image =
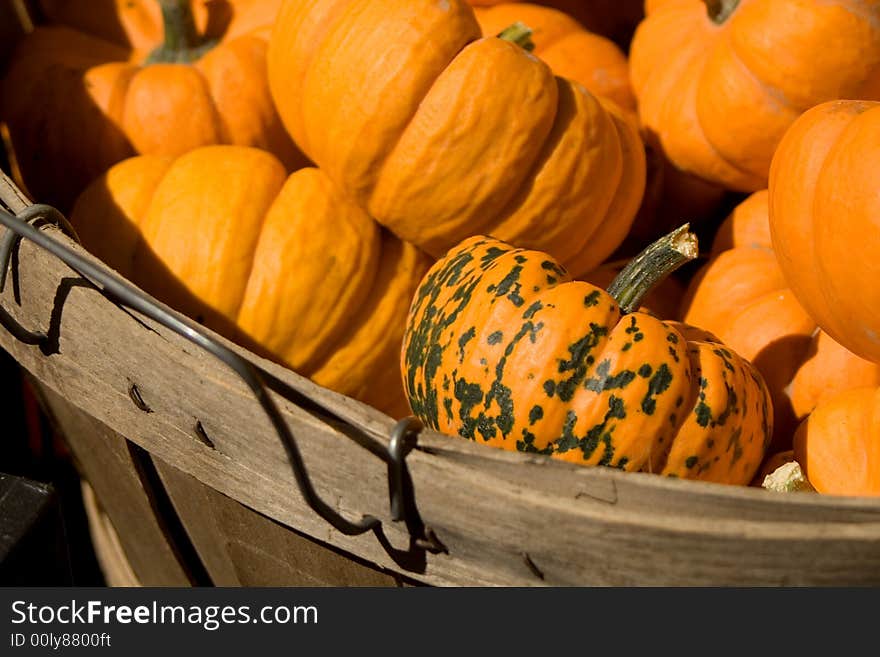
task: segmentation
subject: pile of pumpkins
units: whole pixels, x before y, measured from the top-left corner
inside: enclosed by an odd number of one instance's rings
[[[880,193],[869,177],[880,151],[880,4],[846,0],[650,0],[634,2],[446,0],[97,0],[38,0],[38,25],[20,41],[0,80],[0,119],[13,174],[31,196],[67,212],[85,248],[158,299],[206,326],[324,386],[399,417],[413,413],[432,428],[482,444],[591,465],[730,484],[757,485],[779,464],[797,464],[811,489],[828,494],[880,495]]]

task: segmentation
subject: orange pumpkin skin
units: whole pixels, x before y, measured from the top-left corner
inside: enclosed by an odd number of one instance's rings
[[[484,36],[493,36],[518,21],[522,22],[532,30],[533,52],[550,66],[555,74],[581,84],[592,94],[608,98],[627,110],[635,112],[635,100],[629,81],[629,69],[626,57],[619,47],[607,38],[588,31],[573,18],[558,10],[531,3],[499,3],[491,7],[474,10]]]
[[[548,65],[516,45],[494,37],[483,38],[472,9],[461,0],[439,3],[428,0],[297,0],[283,3],[270,42],[268,64],[270,88],[285,126],[303,151],[372,216],[403,239],[438,257],[460,240],[477,232],[489,232],[513,243],[548,250],[579,274],[596,266],[612,252],[630,227],[644,188],[644,150],[638,131],[619,108],[607,107],[578,85],[553,75]],[[378,57],[391,43],[396,56],[393,68]]]
[[[804,114],[785,135],[773,160],[770,183],[770,213],[772,242],[785,278],[800,301],[824,330],[843,346],[866,359],[880,363],[880,287],[874,283],[880,279],[880,225],[877,221],[880,203],[874,182],[867,173],[871,165],[880,163],[880,103],[863,101],[835,101],[819,105]]]
[[[495,239],[480,236],[467,239],[434,264],[423,280],[411,306],[401,356],[401,368],[412,411],[432,428],[494,447],[543,454],[583,465],[601,465],[727,483],[748,484],[759,467],[773,427],[770,397],[757,371],[746,361],[699,330],[637,311],[623,316],[617,303],[607,292],[586,282],[572,281],[565,270],[546,253],[517,249]]]
[[[213,146],[196,149],[180,157],[140,156],[118,163],[85,190],[76,204],[71,218],[86,248],[157,298],[224,335],[294,369],[323,386],[362,400],[396,417],[409,413],[396,367],[407,308],[418,282],[430,263],[425,255],[382,230],[359,208],[339,195],[320,170],[306,167],[288,177],[282,164],[269,153],[248,147]]]
[[[656,134],[670,160],[676,167],[732,189],[748,192],[766,188],[772,154],[786,130],[802,112],[819,103],[838,98],[879,98],[880,88],[880,5],[866,0],[726,0],[710,3],[699,0],[671,0],[650,3],[648,13],[635,32],[630,53],[631,79],[639,104],[640,117],[647,129]],[[706,5],[719,8],[714,21]],[[830,43],[847,44],[829,48]]]
[[[794,455],[813,487],[820,493],[839,495],[880,496],[880,387],[862,387],[841,392],[821,403],[799,426],[794,438]]]
[[[798,423],[822,400],[842,390],[869,385],[880,385],[880,365],[863,359],[848,351],[820,330],[789,288],[772,249],[768,211],[768,191],[762,190],[751,195],[732,212],[719,228],[712,250],[712,258],[692,281],[686,293],[681,312],[684,321],[704,327],[754,364],[764,377],[773,398],[775,435],[772,449],[777,451],[790,448],[792,434]]]
[[[66,210],[84,186],[114,163],[137,153],[175,156],[202,145],[225,143],[260,147],[277,154],[291,170],[307,163],[284,130],[271,101],[265,73],[267,37],[254,32],[226,39],[192,64],[163,63],[141,66],[144,57],[151,48],[133,51],[61,24],[39,26],[19,43],[0,87],[0,118],[8,124],[12,143],[26,185],[32,196]],[[257,15],[255,10],[240,13],[247,26],[261,19],[266,25],[272,21],[277,3],[268,3]],[[147,21],[125,38],[141,48],[150,32]],[[100,19],[106,23],[114,13],[108,9],[109,16],[96,11],[94,21],[104,34]],[[141,2],[119,12],[145,11],[148,4]],[[228,23],[228,34],[239,33],[237,22]],[[162,42],[159,36],[152,47]]]

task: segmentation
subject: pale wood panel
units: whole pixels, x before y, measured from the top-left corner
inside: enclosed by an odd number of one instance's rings
[[[168,538],[166,528],[154,508],[153,492],[145,486],[126,440],[101,423],[84,414],[50,389],[40,386],[39,393],[45,407],[61,431],[76,460],[79,469],[88,482],[107,517],[117,530],[121,547],[139,581],[147,586],[189,586],[193,581]]]
[[[397,586],[397,578],[391,574],[381,572],[309,539],[255,512],[158,459],[153,460],[180,517],[216,586]]]

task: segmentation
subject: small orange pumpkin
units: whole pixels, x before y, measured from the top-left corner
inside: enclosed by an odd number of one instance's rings
[[[606,259],[625,236],[640,203],[645,183],[644,147],[637,129],[614,103],[603,104],[576,83],[555,76],[544,62],[514,43],[495,37],[483,37],[472,9],[462,0],[288,0],[283,4],[270,39],[268,62],[270,87],[283,122],[302,150],[363,208],[400,237],[438,258],[461,239],[485,231],[512,243],[550,251],[576,274],[588,271]]]
[[[272,104],[265,72],[268,28],[277,12],[278,1],[219,4],[198,2],[195,19],[188,0],[165,0],[146,2],[104,2],[83,12],[82,4],[43,0],[47,15],[96,30],[98,37],[58,22],[37,27],[19,42],[0,88],[0,120],[6,121],[24,184],[35,198],[66,210],[85,185],[115,162],[135,154],[177,155],[204,144],[224,143],[257,146],[274,152],[292,169],[306,163],[286,133]],[[160,5],[165,19],[165,43],[160,47],[162,31],[156,20]],[[224,21],[214,19],[225,5]],[[242,32],[261,24],[260,31]],[[115,37],[119,44],[100,38]],[[200,23],[207,33],[197,32]]]
[[[753,363],[763,375],[773,398],[775,435],[773,450],[790,449],[792,435],[797,423],[822,401],[842,390],[869,385],[880,385],[880,365],[863,359],[850,352],[822,332],[788,287],[771,246],[767,190],[763,190],[750,196],[733,211],[719,228],[712,250],[712,258],[692,281],[685,296],[681,313],[684,321],[704,327]]]
[[[606,97],[627,110],[635,112],[635,100],[629,81],[629,66],[625,55],[616,44],[604,37],[588,31],[572,17],[562,11],[536,4],[524,2],[520,3],[498,3],[491,7],[475,9],[475,15],[485,36],[497,35],[516,22],[522,22],[532,30],[533,52],[548,64],[555,74],[580,83],[594,95]]]
[[[648,13],[635,32],[630,53],[631,79],[639,104],[640,117],[647,130],[656,134],[671,163],[683,170],[738,191],[754,191],[766,188],[771,158],[785,131],[802,112],[819,103],[838,98],[880,98],[880,4],[866,0],[667,0],[648,3]]]
[[[863,101],[834,101],[814,107],[797,120],[786,134],[773,158],[770,182],[770,219],[772,242],[785,278],[799,300],[824,331],[848,349],[868,360],[880,362],[880,262],[880,198],[871,172],[874,164],[880,164],[880,103]]]
[[[842,392],[822,402],[799,426],[794,437],[794,455],[813,487],[820,493],[840,495],[880,496],[880,387],[861,387]]]
[[[409,300],[430,262],[421,252],[384,231],[362,210],[338,194],[327,177],[318,169],[304,168],[289,176],[277,158],[256,148],[209,145],[179,157],[141,156],[123,160],[88,187],[77,200],[71,219],[85,247],[155,297],[222,334],[288,366],[324,386],[359,399],[396,417],[409,414],[396,365]]]

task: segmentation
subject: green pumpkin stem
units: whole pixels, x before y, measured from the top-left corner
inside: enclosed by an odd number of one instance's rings
[[[521,22],[517,21],[500,32],[496,37],[513,43],[530,52],[534,50],[535,46],[531,39],[533,32],[528,26]]]
[[[710,19],[717,24],[722,24],[733,14],[741,0],[703,0],[707,8],[707,12]]]
[[[640,253],[625,266],[607,288],[608,293],[616,299],[623,313],[629,313],[639,308],[643,299],[652,289],[685,263],[696,258],[699,252],[697,236],[689,230],[689,224],[685,224],[656,241]]]
[[[216,44],[216,40],[208,40],[198,33],[192,11],[191,0],[157,0],[161,9],[163,22],[164,42],[149,54],[146,64],[161,63],[187,63],[197,60]]]

